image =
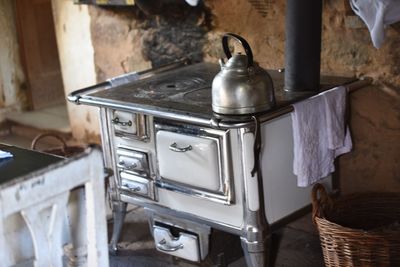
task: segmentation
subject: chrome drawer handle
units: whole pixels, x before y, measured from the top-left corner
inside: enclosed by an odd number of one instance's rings
[[[162,251],[167,252],[174,252],[180,249],[183,249],[184,247],[185,246],[181,243],[176,246],[172,246],[168,245],[165,239],[163,239],[157,244],[157,248]]]
[[[127,170],[132,170],[138,167],[138,164],[134,163],[133,164],[129,166],[125,165],[125,162],[122,160],[117,163],[124,168],[129,169]]]
[[[133,192],[137,192],[141,191],[141,187],[139,186],[132,186],[128,184],[122,184],[122,186],[126,187],[130,190],[135,191]]]
[[[117,125],[126,126],[132,126],[132,121],[130,120],[126,122],[121,121],[120,122],[119,117],[115,117],[117,118],[112,119],[112,123]]]
[[[186,152],[192,150],[192,146],[191,145],[184,147],[180,148],[182,147],[178,147],[177,143],[174,142],[174,143],[169,146],[169,148],[171,151],[178,152]]]

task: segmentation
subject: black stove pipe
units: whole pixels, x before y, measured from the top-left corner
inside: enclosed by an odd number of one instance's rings
[[[302,92],[319,91],[320,83],[320,64],[321,42],[322,6],[322,0],[287,0],[286,23],[285,63],[285,90],[289,92]]]

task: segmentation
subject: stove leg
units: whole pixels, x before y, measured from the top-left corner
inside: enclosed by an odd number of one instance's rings
[[[261,143],[261,133],[259,120],[253,116],[254,121],[254,125],[253,129],[248,129],[242,130],[243,162],[243,167],[245,171],[244,180],[245,189],[244,214],[244,226],[241,238],[241,242],[246,262],[248,267],[266,267],[270,265],[270,250],[271,234],[270,227],[265,215],[263,177],[261,173],[260,159]],[[253,147],[254,154],[249,152],[245,147]]]
[[[110,254],[114,255],[118,253],[118,247],[117,245],[120,238],[122,228],[126,214],[127,208],[127,204],[126,202],[118,201],[113,201],[113,231],[111,241],[110,239],[109,250]]]
[[[269,235],[268,237],[261,241],[249,242],[245,237],[241,237],[241,243],[247,266],[248,267],[268,267],[269,265],[269,255],[270,243],[271,239]]]

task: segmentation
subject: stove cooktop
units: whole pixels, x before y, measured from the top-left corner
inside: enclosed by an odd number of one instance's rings
[[[158,74],[151,77],[128,84],[103,90],[89,95],[92,98],[98,100],[109,100],[138,105],[145,108],[148,107],[171,111],[195,113],[199,115],[203,115],[212,113],[211,104],[211,84],[214,77],[219,71],[219,66],[215,64],[203,63],[192,65]]]
[[[110,102],[117,103],[121,106],[126,105],[135,106],[143,110],[148,109],[182,114],[201,118],[210,119],[213,115],[211,103],[211,87],[212,81],[215,76],[220,70],[219,65],[210,63],[199,63],[171,70],[127,84],[114,87],[109,87],[86,96],[92,100],[105,103]],[[276,101],[276,105],[272,110],[282,108],[295,102],[309,97],[319,92],[307,93],[288,93],[283,90],[284,80],[284,73],[274,70],[267,70],[272,78],[274,85]],[[354,81],[354,78],[332,77],[322,77],[321,91],[327,89]]]

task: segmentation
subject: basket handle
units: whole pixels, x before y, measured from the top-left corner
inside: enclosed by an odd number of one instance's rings
[[[52,137],[56,139],[62,143],[62,148],[61,148],[63,153],[65,153],[67,146],[67,145],[64,139],[60,136],[54,133],[43,133],[38,135],[37,135],[34,139],[31,144],[31,148],[32,150],[36,150],[36,146],[39,140],[40,140],[47,137]]]
[[[313,206],[312,213],[312,220],[314,224],[316,223],[315,219],[317,218],[315,217],[321,217],[319,218],[325,217],[324,210],[332,207],[332,199],[328,194],[325,188],[322,184],[318,183],[313,186],[312,191],[311,197],[312,199],[312,208]]]

